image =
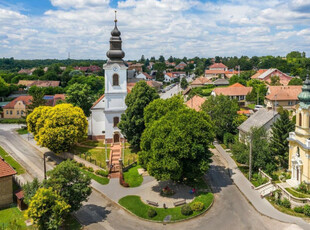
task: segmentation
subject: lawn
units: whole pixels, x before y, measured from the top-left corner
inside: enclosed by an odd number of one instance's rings
[[[309,195],[304,193],[299,192],[292,188],[285,188],[289,193],[296,197],[301,198],[310,198],[310,193]]]
[[[21,129],[17,129],[17,131],[20,135],[27,134],[28,134],[28,132],[27,128],[19,128]]]
[[[250,109],[254,110],[255,106],[255,104],[249,104],[246,106]]]
[[[0,156],[9,164],[14,168],[17,173],[17,174],[21,174],[25,173],[25,171],[22,166],[11,157],[0,145]]]
[[[27,229],[26,225],[24,221],[26,220],[24,217],[22,212],[15,206],[9,208],[0,210],[0,230],[2,226],[7,226],[10,222],[11,221],[16,220],[16,224],[21,226],[20,227],[15,229]]]
[[[139,175],[138,170],[138,169],[142,167],[140,165],[136,165],[136,166],[131,168],[126,172],[123,173],[125,182],[129,184],[130,187],[137,187],[141,185],[143,181],[143,179],[142,175]]]
[[[105,185],[109,183],[109,179],[106,177],[104,177],[96,175],[95,174],[80,168],[81,171],[90,177],[90,178],[103,185]]]
[[[6,119],[8,118],[4,119],[5,118],[1,119],[0,120],[0,125],[1,123],[4,124],[26,124],[26,119],[22,118],[16,119],[11,118],[13,119]]]
[[[127,209],[136,215],[142,218],[147,219],[159,221],[163,221],[164,219],[167,215],[171,215],[171,221],[173,221],[185,219],[196,216],[207,209],[212,203],[214,198],[212,193],[205,193],[196,197],[193,202],[198,201],[203,202],[204,204],[204,208],[203,210],[199,212],[196,211],[191,214],[192,215],[186,216],[181,213],[181,206],[179,207],[165,209],[163,208],[153,208],[156,210],[157,214],[155,217],[151,218],[147,215],[148,209],[152,207],[142,202],[140,197],[138,196],[128,196],[124,197],[119,200],[119,204],[120,204]]]
[[[80,144],[92,147],[105,147],[105,145],[103,141],[99,141],[89,140],[90,139],[86,140],[80,143]],[[112,144],[107,144],[107,147],[110,147],[111,145]]]

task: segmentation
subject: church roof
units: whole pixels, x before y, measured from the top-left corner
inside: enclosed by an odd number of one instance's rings
[[[304,82],[303,86],[302,87],[302,91],[298,96],[298,98],[300,102],[300,107],[304,109],[308,109],[310,106],[310,81],[308,77],[307,78]]]
[[[122,49],[122,41],[120,36],[121,34],[117,27],[117,21],[115,18],[115,26],[113,30],[111,32],[112,37],[110,39],[110,48],[108,52],[107,51],[107,56],[109,59],[108,63],[110,61],[123,62],[123,58],[125,57],[125,54],[123,50]]]

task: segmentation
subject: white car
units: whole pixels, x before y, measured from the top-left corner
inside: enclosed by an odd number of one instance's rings
[[[260,109],[265,107],[261,105],[255,105],[254,110],[254,111],[258,111]]]

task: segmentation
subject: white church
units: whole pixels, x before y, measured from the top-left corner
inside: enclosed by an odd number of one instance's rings
[[[108,62],[102,66],[105,71],[105,94],[100,97],[94,104],[91,109],[91,114],[88,120],[89,124],[88,131],[88,135],[94,140],[106,140],[107,143],[116,143],[121,141],[122,137],[120,130],[117,126],[121,118],[121,116],[126,110],[125,100],[127,93],[127,67],[125,64],[123,59],[125,55],[122,49],[122,41],[120,36],[121,34],[117,27],[117,21],[115,18],[115,26],[111,33],[112,37],[110,39],[110,50],[107,52]]]

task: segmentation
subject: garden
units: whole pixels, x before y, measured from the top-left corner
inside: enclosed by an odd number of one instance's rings
[[[142,167],[140,166],[135,163],[132,168],[131,168],[127,171],[123,173],[123,177],[125,182],[130,186],[128,187],[137,187],[141,185],[143,181],[143,179],[142,175],[139,174],[138,169]]]

